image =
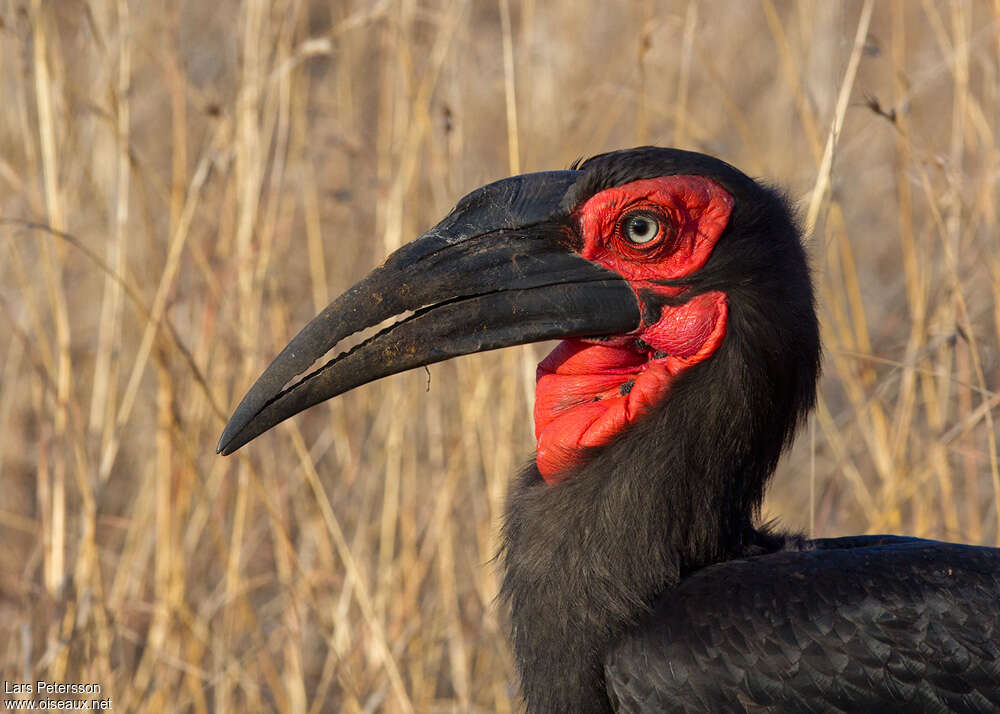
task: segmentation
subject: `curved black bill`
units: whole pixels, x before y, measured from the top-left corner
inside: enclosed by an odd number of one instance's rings
[[[238,406],[220,438],[218,452],[228,454],[285,419],[313,405],[379,378],[456,356],[547,339],[622,334],[638,328],[641,314],[634,292],[618,274],[582,258],[564,244],[557,221],[547,225],[546,220],[559,215],[560,200],[579,172],[565,171],[515,176],[484,187],[466,196],[444,220],[420,238],[396,251],[378,268],[328,306],[302,329],[264,372]],[[303,377],[304,373],[347,337],[398,315],[402,319]]]

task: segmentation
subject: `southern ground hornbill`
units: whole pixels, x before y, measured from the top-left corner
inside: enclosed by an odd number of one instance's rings
[[[468,194],[437,226],[401,249],[312,320],[275,359],[237,407],[218,444],[226,455],[300,410],[378,378],[463,354],[553,338],[565,340],[539,365],[535,411],[536,459],[512,482],[503,527],[502,596],[509,608],[510,635],[527,707],[530,712],[687,711],[880,712],[1000,711],[1000,550],[888,536],[809,540],[763,528],[756,522],[763,490],[796,426],[814,403],[820,348],[809,269],[786,199],[717,158],[678,150],[647,147],[599,155],[571,169],[505,178]],[[309,373],[314,364],[349,336],[397,316],[398,321]]]

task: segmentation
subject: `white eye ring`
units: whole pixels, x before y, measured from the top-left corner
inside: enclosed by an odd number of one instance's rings
[[[656,239],[661,234],[661,227],[660,220],[654,215],[645,211],[638,211],[627,216],[623,222],[623,235],[630,242],[637,245],[644,245]]]

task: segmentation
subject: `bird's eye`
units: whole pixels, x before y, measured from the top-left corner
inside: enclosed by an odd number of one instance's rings
[[[638,211],[627,215],[622,222],[622,233],[629,242],[638,245],[648,244],[661,234],[661,219],[657,216],[645,211]]]

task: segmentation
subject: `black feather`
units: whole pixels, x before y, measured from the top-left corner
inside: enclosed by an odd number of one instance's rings
[[[712,565],[688,577],[662,597],[652,613],[610,650],[605,659],[607,687],[616,712],[799,712],[996,712],[1000,707],[1000,550],[919,540],[867,538],[806,541],[799,549]]]
[[[663,404],[608,445],[590,452],[584,464],[557,485],[546,484],[532,464],[511,485],[502,533],[503,599],[509,608],[512,643],[528,712],[540,712],[683,711],[986,711],[1000,705],[1000,681],[996,661],[999,554],[996,550],[886,538],[811,542],[758,525],[763,491],[795,429],[814,404],[821,345],[807,260],[789,204],[780,192],[760,184],[718,159],[683,151],[646,147],[596,156],[578,166],[583,172],[562,201],[565,215],[598,191],[638,179],[673,174],[698,174],[718,180],[735,198],[731,219],[704,268],[686,279],[683,299],[713,289],[728,295],[727,335],[713,357],[690,368],[673,383]],[[917,709],[901,709],[894,702],[918,703]]]

